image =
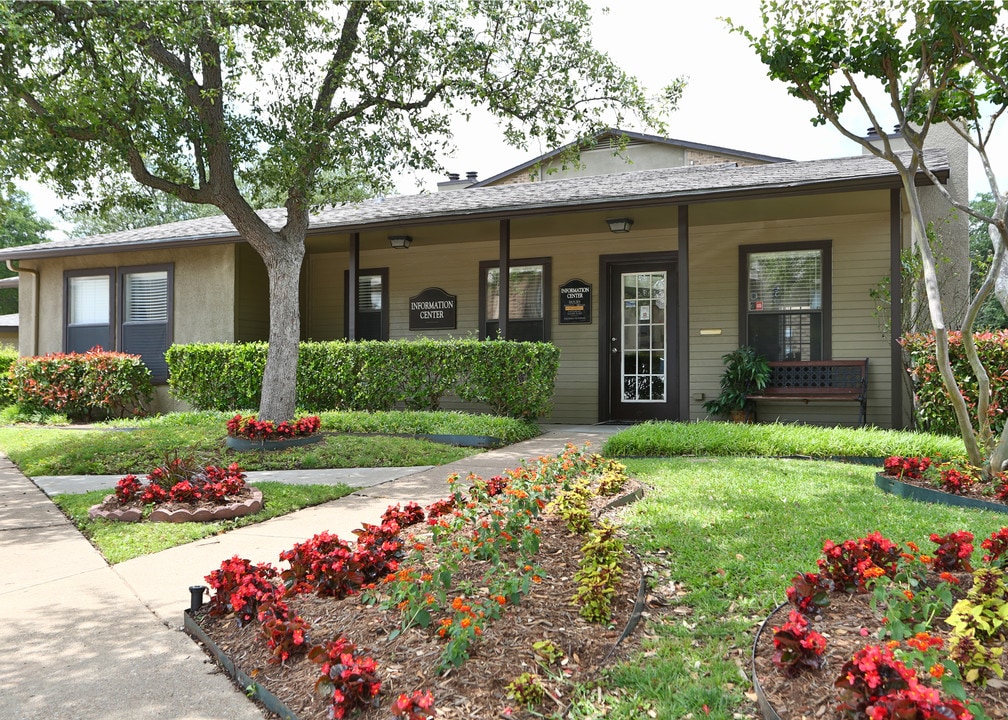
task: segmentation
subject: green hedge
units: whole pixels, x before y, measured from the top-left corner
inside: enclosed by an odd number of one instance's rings
[[[28,411],[45,411],[64,414],[71,419],[98,419],[143,413],[144,406],[154,396],[150,372],[138,355],[93,350],[86,353],[62,353],[17,359],[9,370],[17,404]]]
[[[0,346],[0,406],[5,406],[13,404],[16,400],[16,394],[12,376],[9,371],[12,366],[19,356],[17,349],[9,346]]]
[[[297,405],[305,411],[346,410],[380,411],[394,408],[398,403],[415,410],[437,410],[445,397],[453,394],[466,401],[488,405],[496,414],[527,418],[541,417],[550,411],[560,351],[549,343],[462,340],[454,341],[399,341],[307,342],[300,345],[298,373]],[[196,408],[226,411],[258,407],[268,345],[262,342],[241,344],[200,344],[171,346],[166,354],[171,394]]]
[[[909,360],[908,370],[914,385],[918,423],[920,428],[931,432],[958,435],[959,429],[950,400],[937,366],[933,333],[925,334],[906,334],[900,341]],[[992,392],[991,409],[992,428],[995,434],[1000,434],[1005,422],[1005,411],[1008,407],[1008,329],[995,332],[975,333],[974,338],[980,360],[986,369],[990,379]],[[963,349],[961,332],[949,332],[949,347],[951,366],[972,414],[975,415],[978,385]]]

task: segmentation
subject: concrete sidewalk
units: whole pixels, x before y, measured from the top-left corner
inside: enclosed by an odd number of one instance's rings
[[[0,717],[7,719],[74,718],[84,720],[167,718],[185,720],[262,718],[260,712],[217,669],[197,645],[178,629],[189,600],[188,585],[205,584],[204,577],[232,554],[277,565],[279,552],[326,529],[346,538],[364,522],[375,523],[388,505],[413,501],[424,505],[447,495],[446,477],[456,472],[465,477],[470,471],[487,478],[520,465],[523,459],[559,453],[568,442],[580,447],[589,441],[596,450],[618,426],[546,427],[538,438],[437,467],[425,469],[392,469],[384,479],[377,473],[348,484],[363,488],[339,500],[110,567],[33,482],[26,478],[5,458],[0,458],[0,552],[3,559],[0,588],[0,639],[7,651],[0,656]],[[46,487],[56,488],[61,481],[48,478]]]

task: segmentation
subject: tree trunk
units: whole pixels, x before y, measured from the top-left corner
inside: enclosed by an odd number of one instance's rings
[[[293,419],[296,411],[297,366],[300,338],[299,282],[304,253],[304,243],[280,240],[273,240],[263,257],[268,275],[270,298],[270,323],[268,355],[263,380],[259,414],[260,420],[269,420],[276,423]]]

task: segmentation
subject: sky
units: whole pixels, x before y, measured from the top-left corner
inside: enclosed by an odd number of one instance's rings
[[[812,105],[788,95],[784,84],[767,78],[765,69],[742,36],[730,32],[721,18],[729,17],[738,24],[759,30],[759,0],[706,0],[697,3],[684,0],[588,0],[593,10],[592,35],[596,47],[608,53],[624,70],[638,77],[644,86],[655,93],[677,76],[685,76],[688,84],[678,109],[667,118],[666,134],[672,138],[797,160],[840,157],[860,154],[861,148],[829,126],[812,126]],[[443,158],[449,172],[477,171],[480,178],[489,177],[553,149],[534,144],[524,151],[507,146],[494,120],[474,115],[470,122],[459,121],[454,127],[455,156]],[[396,187],[400,193],[433,192],[442,176],[405,174],[397,179]],[[35,183],[28,187],[38,212],[56,223],[59,199]],[[970,195],[988,188],[974,158],[970,162]],[[1003,140],[992,152],[995,163],[1008,163],[1008,132],[1002,132]],[[868,120],[848,114],[851,126],[866,133]],[[650,132],[646,128],[624,127],[628,130]]]

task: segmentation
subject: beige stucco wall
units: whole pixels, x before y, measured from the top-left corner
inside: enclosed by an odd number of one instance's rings
[[[234,245],[216,245],[186,249],[182,251],[162,250],[76,256],[22,263],[39,271],[40,291],[39,344],[33,355],[63,351],[64,271],[92,268],[115,268],[174,263],[174,293],[173,336],[178,342],[230,342],[234,336]],[[21,296],[22,308],[30,308],[34,302],[30,287],[24,287]],[[23,341],[21,351],[24,355],[27,349]]]

